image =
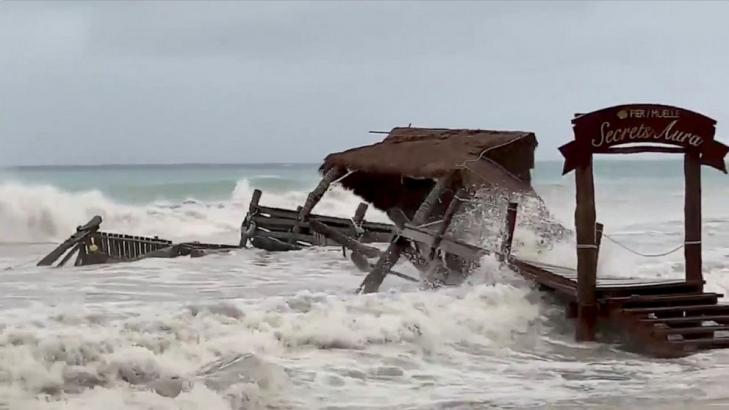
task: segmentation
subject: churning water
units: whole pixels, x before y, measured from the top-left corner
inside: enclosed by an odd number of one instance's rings
[[[387,278],[380,294],[363,296],[352,294],[364,276],[335,248],[319,248],[281,254],[249,249],[195,259],[146,260],[125,264],[83,267],[39,268],[33,264],[94,214],[102,215],[104,230],[185,240],[235,242],[252,188],[263,188],[262,204],[296,208],[316,182],[315,165],[170,166],[72,167],[7,169],[0,171],[0,409],[255,409],[382,408],[387,409],[576,408],[714,408],[729,404],[725,378],[729,371],[729,351],[714,351],[674,360],[656,360],[625,352],[616,344],[580,344],[573,342],[573,326],[548,298],[488,258],[463,286],[427,292],[395,278]],[[622,161],[597,164],[598,217],[609,235],[642,252],[660,252],[682,242],[683,179],[680,161]],[[712,170],[704,170],[704,263],[708,290],[726,293],[729,288],[729,181]],[[662,258],[640,258],[606,241],[601,251],[600,272],[649,277],[681,277],[683,269],[681,251]],[[538,163],[534,183],[554,216],[571,228],[574,198],[571,176],[561,178],[559,163]],[[517,229],[517,253],[548,262],[574,264],[574,244],[567,241],[546,252],[536,250],[533,232],[522,226]],[[359,199],[335,187],[315,212],[351,217]],[[368,220],[385,220],[384,214],[370,210]],[[396,269],[418,275],[405,263]]]

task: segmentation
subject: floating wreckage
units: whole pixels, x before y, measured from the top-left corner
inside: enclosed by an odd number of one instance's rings
[[[200,257],[210,253],[223,252],[239,248],[233,245],[210,244],[195,242],[188,242],[175,244],[171,241],[154,237],[145,237],[103,232],[99,231],[102,220],[101,216],[95,216],[87,224],[77,227],[76,232],[37,263],[38,266],[50,266],[62,257],[57,266],[63,266],[76,255],[74,266],[80,266],[105,263],[128,262],[148,258],[170,258],[180,256]]]

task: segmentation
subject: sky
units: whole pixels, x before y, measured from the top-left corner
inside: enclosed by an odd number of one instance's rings
[[[571,115],[621,103],[643,102],[675,105],[701,112],[717,120],[717,138],[729,141],[729,95],[729,2],[609,2],[587,1],[555,2],[264,2],[124,1],[42,2],[0,1],[0,165],[171,163],[319,162],[327,153],[372,143],[383,137],[367,131],[408,126],[534,131],[539,141],[537,159],[559,159],[557,147],[571,140]]]

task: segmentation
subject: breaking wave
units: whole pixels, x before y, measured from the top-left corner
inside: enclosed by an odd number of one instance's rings
[[[202,201],[192,197],[180,202],[156,201],[139,205],[119,202],[98,190],[79,192],[66,191],[50,185],[33,185],[10,182],[0,183],[0,242],[41,242],[62,240],[75,231],[76,226],[83,224],[96,214],[103,217],[103,229],[137,235],[152,236],[156,235],[175,240],[203,240],[212,238],[236,242],[240,224],[245,215],[253,189],[247,179],[241,179],[235,186],[228,199],[216,201]],[[324,199],[315,211],[340,216],[351,216],[359,201],[353,194],[335,187]],[[261,203],[268,206],[285,207],[293,209],[304,202],[307,192],[301,191],[269,192],[265,191]],[[371,210],[368,214],[368,219],[384,219],[383,215]]]
[[[429,369],[428,358],[448,350],[452,360],[466,364],[474,352],[495,351],[529,341],[541,317],[538,304],[528,300],[529,288],[508,284],[492,285],[483,284],[436,292],[399,293],[354,297],[302,291],[290,297],[278,297],[252,302],[238,301],[126,310],[118,306],[66,306],[54,309],[39,306],[32,310],[3,312],[4,329],[0,334],[0,394],[12,408],[117,408],[175,408],[185,402],[191,408],[240,409],[283,407],[316,408],[318,403],[297,398],[297,386],[303,381],[314,384],[324,393],[347,387],[351,395],[340,400],[355,399],[360,390],[366,395],[364,383],[390,378],[425,377],[430,371],[435,379],[439,368]],[[371,363],[366,359],[346,366],[349,360],[335,359],[337,350],[355,355],[380,345],[400,354]],[[404,396],[388,404],[410,400]]]

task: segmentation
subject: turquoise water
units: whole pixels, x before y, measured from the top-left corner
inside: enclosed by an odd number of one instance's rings
[[[67,192],[98,191],[112,199],[126,203],[139,204],[162,200],[173,201],[182,201],[186,199],[209,200],[219,200],[228,199],[238,183],[246,179],[251,186],[279,193],[310,189],[317,183],[317,164],[184,164],[180,165],[123,165],[26,167],[0,168],[0,183],[14,182],[29,185],[50,185]],[[600,184],[651,184],[668,185],[676,183],[683,178],[682,160],[597,160],[595,164],[595,179]],[[534,185],[572,184],[572,175],[561,176],[562,165],[561,161],[542,161],[536,163],[533,175]],[[729,183],[725,175],[713,169],[704,169],[703,176],[705,186],[710,187]]]
[[[308,188],[316,177],[316,166],[312,164],[239,164],[226,165],[210,164],[192,164],[188,165],[110,165],[88,166],[55,166],[17,167],[0,169],[0,181],[37,185],[51,185],[65,191],[73,192],[97,190],[116,200],[136,204],[159,200],[179,201],[190,198],[201,200],[211,200],[228,198],[238,182],[244,179],[255,185],[279,192],[304,189]]]

